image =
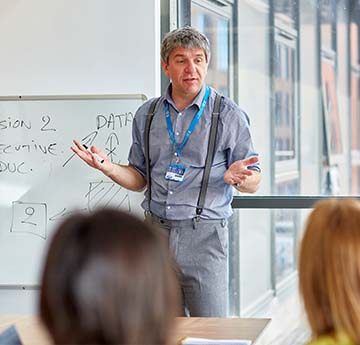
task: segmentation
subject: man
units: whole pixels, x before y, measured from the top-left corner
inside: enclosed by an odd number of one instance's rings
[[[129,155],[129,165],[125,166],[111,163],[104,152],[93,146],[90,152],[74,139],[73,151],[89,165],[100,170],[106,175],[125,188],[135,191],[142,191],[148,183],[148,188],[142,205],[150,221],[158,224],[168,232],[169,243],[179,267],[184,306],[191,316],[208,317],[225,317],[227,312],[228,282],[227,218],[232,214],[231,204],[233,187],[242,192],[256,192],[260,182],[260,171],[257,154],[252,144],[247,115],[230,99],[223,97],[220,104],[220,113],[213,157],[204,205],[199,205],[198,201],[203,179],[216,91],[206,85],[205,81],[210,57],[210,47],[208,39],[194,28],[184,27],[168,33],[163,40],[161,49],[162,67],[171,82],[164,97],[160,98],[155,110],[149,133],[149,157],[150,163],[149,182],[146,175],[145,135],[146,119],[154,100],[150,100],[142,105],[136,113],[133,125],[133,141]],[[96,154],[104,160],[101,164]]]

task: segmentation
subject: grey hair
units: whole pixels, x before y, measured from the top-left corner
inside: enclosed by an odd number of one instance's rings
[[[171,51],[175,48],[179,47],[192,49],[197,48],[203,49],[205,54],[206,60],[208,62],[210,58],[210,44],[208,38],[203,34],[194,28],[189,26],[185,26],[174,30],[166,34],[162,42],[161,47],[161,57],[163,61],[167,64]]]

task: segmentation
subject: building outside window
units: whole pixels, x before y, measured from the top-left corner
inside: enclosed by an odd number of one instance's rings
[[[209,1],[199,1],[191,1],[191,24],[208,37],[211,44],[211,49],[212,53],[208,70],[207,79],[207,83],[224,95],[228,96],[232,95],[232,90],[231,71],[232,71],[230,58],[232,53],[231,41],[232,33],[232,27],[231,6],[217,6]]]

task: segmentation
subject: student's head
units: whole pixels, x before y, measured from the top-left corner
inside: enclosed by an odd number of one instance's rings
[[[72,215],[60,225],[50,243],[43,273],[40,301],[40,317],[56,343],[90,344],[88,343],[117,344],[165,344],[168,340],[168,335],[179,307],[179,293],[172,260],[169,256],[164,235],[158,230],[129,214],[116,210],[99,210],[90,215],[80,214]]]
[[[181,95],[188,95],[192,96],[197,94],[201,88],[205,79],[210,58],[210,45],[207,37],[192,27],[188,26],[176,29],[166,34],[162,42],[161,51],[162,65],[164,72],[172,81],[172,87],[174,91]]]
[[[308,219],[301,245],[299,264],[299,279],[300,291],[311,328],[314,337],[338,331],[345,331],[356,343],[360,345],[360,202],[350,199],[327,199],[329,200],[318,202]]]

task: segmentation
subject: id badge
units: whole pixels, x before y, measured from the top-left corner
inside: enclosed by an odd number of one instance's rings
[[[166,173],[165,178],[167,180],[178,182],[183,182],[186,169],[185,167],[179,164],[170,164]]]

